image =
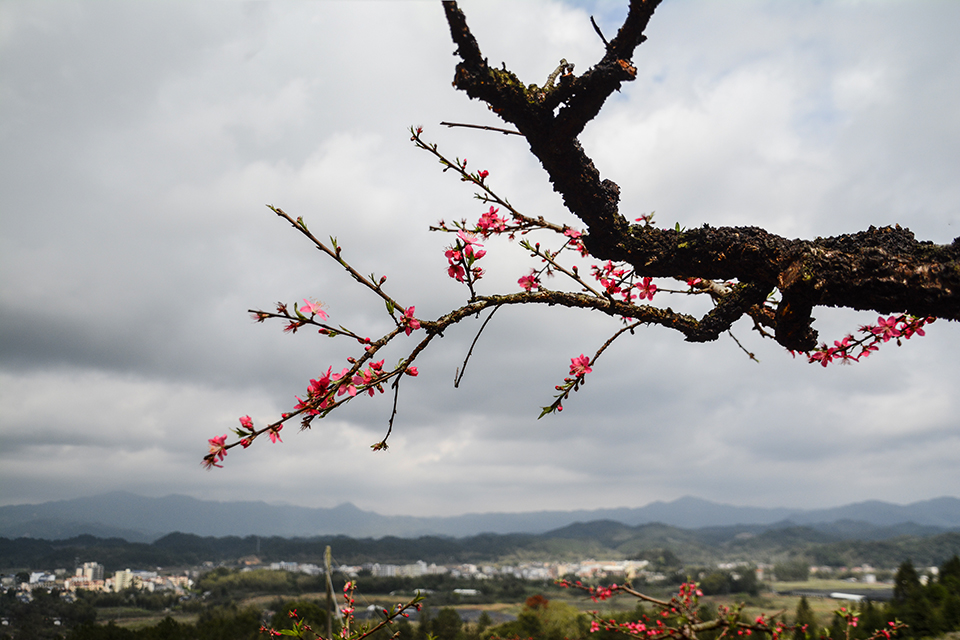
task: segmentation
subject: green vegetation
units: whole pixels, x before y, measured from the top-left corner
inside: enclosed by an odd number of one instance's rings
[[[311,576],[306,574],[264,569],[241,571],[220,567],[202,576],[195,585],[195,591],[217,602],[225,600],[232,601],[254,594],[279,594],[290,595],[321,591],[325,590],[325,579],[323,575]]]
[[[0,627],[0,639],[16,638],[26,640],[42,640],[62,637],[62,630],[93,622],[96,618],[96,611],[89,603],[81,602],[73,603],[65,601],[55,589],[50,592],[38,590],[31,602],[22,602],[11,588],[0,596],[0,618],[7,620],[12,628]]]
[[[916,638],[935,637],[946,632],[960,629],[960,557],[955,556],[940,568],[938,578],[923,585],[917,572],[910,562],[904,562],[900,567],[895,578],[894,599],[887,611],[887,618],[894,616],[910,626],[905,635]]]
[[[808,625],[806,632],[791,632],[792,640],[808,640],[847,632],[845,619],[834,614],[836,601],[764,593],[750,561],[771,562],[778,589],[842,591],[849,590],[848,567],[866,563],[887,568],[889,578],[897,565],[894,601],[884,605],[864,604],[850,640],[863,640],[873,629],[897,618],[909,624],[908,637],[935,637],[960,626],[960,532],[924,537],[906,536],[871,542],[828,541],[829,535],[799,526],[744,533],[742,526],[691,531],[660,525],[630,527],[612,521],[573,525],[542,536],[479,536],[463,539],[438,538],[363,540],[336,537],[337,560],[345,565],[373,561],[402,564],[422,559],[440,564],[468,562],[517,563],[517,559],[548,559],[554,553],[577,555],[589,549],[595,557],[647,560],[651,585],[639,578],[633,583],[654,597],[669,598],[672,589],[689,577],[699,582],[704,593],[702,620],[716,614],[716,605],[745,601],[744,620],[777,610],[794,611],[797,622]],[[208,538],[175,533],[147,546],[85,536],[66,541],[0,540],[0,563],[18,569],[21,582],[29,576],[22,569],[72,565],[76,557],[95,557],[108,567],[151,566],[160,559],[167,567],[186,567],[202,559],[211,569],[199,577],[187,597],[129,589],[121,593],[77,592],[74,602],[36,589],[34,602],[22,601],[12,589],[0,599],[0,614],[10,624],[0,627],[0,640],[18,638],[235,638],[256,637],[261,625],[289,629],[295,619],[288,614],[296,609],[300,620],[314,628],[326,629],[325,578],[320,575],[252,568],[212,567],[213,561],[233,564],[241,557],[254,563],[280,560],[319,564],[326,539],[261,539],[261,555],[252,559],[256,538]],[[378,577],[363,569],[356,581],[365,605],[390,606],[421,591],[429,595],[421,619],[402,620],[394,628],[397,640],[483,640],[520,637],[553,640],[585,638],[591,620],[582,610],[589,607],[621,621],[634,620],[643,612],[623,597],[597,605],[551,583],[526,580],[507,575],[478,579],[445,573],[406,577]],[[920,567],[941,565],[939,575],[922,576],[905,557],[918,558]],[[810,580],[809,565],[816,564],[833,581]],[[341,593],[344,578],[334,579],[334,588]],[[589,637],[598,640],[611,633],[601,630]],[[623,583],[624,576],[608,576],[607,581]],[[726,570],[714,569],[719,561],[728,562]],[[698,640],[717,640],[705,634]]]
[[[586,637],[589,631],[590,623],[589,617],[570,604],[559,601],[552,601],[540,595],[535,595],[526,600],[524,607],[515,620],[493,627],[488,636],[503,638],[535,638],[545,640],[559,640]],[[438,640],[458,640],[454,638],[441,638]]]
[[[793,637],[794,640],[811,640],[818,637],[817,631],[818,627],[818,622],[815,614],[806,597],[802,596],[798,604],[793,622],[798,627],[794,630]]]
[[[809,563],[802,560],[794,560],[776,564],[774,567],[774,573],[778,581],[805,581],[809,580],[809,571],[810,567]]]
[[[150,544],[129,543],[121,539],[100,539],[88,535],[60,541],[0,538],[0,570],[73,566],[75,557],[95,557],[109,572],[135,566],[191,567],[208,562],[213,565],[235,562],[238,558],[256,555],[261,562],[284,561],[321,564],[323,551],[327,544],[336,549],[338,561],[348,564],[381,563],[405,564],[420,560],[436,564],[515,562],[526,560],[570,560],[591,557],[648,559],[655,571],[674,573],[682,564],[711,566],[719,562],[747,561],[772,563],[787,571],[802,564],[837,567],[867,565],[892,568],[909,558],[921,566],[938,566],[960,551],[960,531],[927,536],[905,535],[883,540],[849,540],[805,527],[774,528],[763,531],[758,527],[719,527],[689,530],[654,523],[632,527],[611,521],[575,525],[541,535],[516,534],[508,535],[487,534],[458,539],[429,536],[413,539],[387,537],[379,539],[355,539],[342,536],[288,539],[276,537],[259,539],[261,552],[257,553],[257,537],[203,537],[186,534],[170,534]]]

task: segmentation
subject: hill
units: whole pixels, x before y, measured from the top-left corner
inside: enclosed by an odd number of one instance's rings
[[[191,533],[200,536],[331,536],[374,537],[393,536],[414,538],[427,535],[465,537],[485,532],[501,534],[514,533],[541,534],[581,522],[611,521],[630,527],[656,523],[687,529],[741,526],[747,534],[752,526],[806,525],[844,537],[882,539],[901,534],[929,535],[960,527],[960,499],[949,496],[902,506],[874,500],[823,510],[743,507],[715,503],[689,496],[670,502],[655,502],[639,508],[471,514],[443,517],[382,516],[347,503],[331,508],[311,508],[255,502],[215,502],[179,495],[151,499],[122,491],[90,497],[37,504],[0,506],[0,536],[66,539],[85,534],[106,538],[121,537],[132,542],[151,542],[171,532]]]
[[[578,523],[542,534],[484,534],[462,538],[423,536],[415,538],[383,537],[378,539],[337,536],[294,538],[246,536],[206,537],[181,533],[169,534],[149,544],[85,535],[65,540],[45,540],[29,538],[0,538],[0,570],[68,568],[78,561],[97,560],[110,571],[131,567],[183,567],[234,562],[243,557],[255,556],[263,563],[282,561],[321,564],[324,548],[330,544],[339,563],[353,565],[378,562],[384,564],[408,564],[420,560],[435,564],[488,563],[511,563],[540,560],[573,561],[588,558],[621,559],[647,559],[663,570],[714,565],[719,562],[776,563],[800,558],[817,565],[895,567],[908,558],[918,566],[939,565],[960,551],[960,532],[955,531],[924,536],[906,535],[880,540],[845,539],[834,533],[799,525],[714,527],[699,529],[683,529],[662,524],[646,524],[633,527],[612,521]]]

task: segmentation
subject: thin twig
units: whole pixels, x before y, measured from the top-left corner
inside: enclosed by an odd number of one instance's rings
[[[644,594],[629,587],[621,587],[622,591],[639,599],[659,606],[663,608],[666,608],[670,607],[670,603],[665,601],[660,600]]]
[[[593,16],[589,17],[594,29],[604,44],[608,50],[610,45],[602,33],[600,29]]]
[[[740,342],[730,330],[726,331],[730,336],[736,343],[739,348],[753,361],[759,363],[760,361],[756,358],[755,354],[747,350]]]
[[[479,125],[460,123],[440,122],[440,125],[446,126],[451,128],[456,127],[470,128],[484,130],[500,132],[504,134],[523,135],[521,132],[514,130],[510,130],[501,128],[482,125]]]
[[[499,309],[501,305],[497,305],[491,312],[483,323],[476,336],[471,344],[462,366],[455,377],[454,387],[458,388],[464,374],[468,361],[472,355],[473,350],[481,334],[491,319],[494,314]]]
[[[609,338],[598,350],[595,354],[590,364],[594,364],[601,354],[619,337],[624,333],[628,331],[632,333],[643,322],[635,322],[622,328]]]
[[[381,442],[376,444],[371,447],[375,450],[385,450],[388,448],[387,441],[391,434],[394,421],[397,411],[397,407],[399,391],[399,381],[402,376],[398,376],[394,381],[392,385],[395,391],[392,410],[388,423],[388,430]]]
[[[539,244],[531,245],[528,241],[526,248],[533,254],[547,262],[550,267],[566,275],[581,285],[585,289],[599,298],[604,297],[581,278],[579,276],[578,272],[573,272],[568,270],[558,263],[547,253],[540,251]],[[555,256],[570,245],[570,239],[553,255]],[[538,277],[548,268],[544,266],[537,274]]]

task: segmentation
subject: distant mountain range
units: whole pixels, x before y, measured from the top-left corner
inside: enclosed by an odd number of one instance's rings
[[[486,533],[518,533],[539,534],[581,523],[603,520],[630,526],[659,523],[685,529],[748,525],[807,526],[842,538],[881,539],[895,535],[930,535],[960,528],[960,498],[946,497],[904,505],[869,501],[828,509],[808,510],[730,506],[688,496],[671,502],[655,502],[639,508],[471,514],[445,517],[383,516],[346,503],[333,508],[310,508],[254,502],[209,502],[178,494],[155,499],[124,492],[115,492],[86,498],[0,507],[0,537],[13,538],[27,537],[57,540],[87,534],[102,538],[117,537],[133,542],[151,542],[173,531],[204,536],[264,536],[305,537],[339,535],[374,538],[388,536],[411,538],[425,535],[463,537]]]

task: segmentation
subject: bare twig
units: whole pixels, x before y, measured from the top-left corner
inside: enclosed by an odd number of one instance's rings
[[[499,132],[505,134],[524,135],[518,131],[483,125],[479,125],[460,123],[440,122],[440,125],[446,126],[451,128],[456,127],[468,128],[493,131]]]
[[[601,31],[593,16],[591,16],[590,21],[595,31],[602,41],[607,49],[609,49],[609,43],[604,36]]]
[[[458,388],[464,374],[468,361],[472,355],[473,350],[481,334],[500,306],[498,304],[491,312],[481,326],[470,347],[464,361],[455,378],[454,387]]]
[[[733,331],[728,330],[727,332],[737,345],[749,358],[755,362],[759,363],[760,361],[756,358],[755,354],[746,349],[736,337],[732,332]]]

